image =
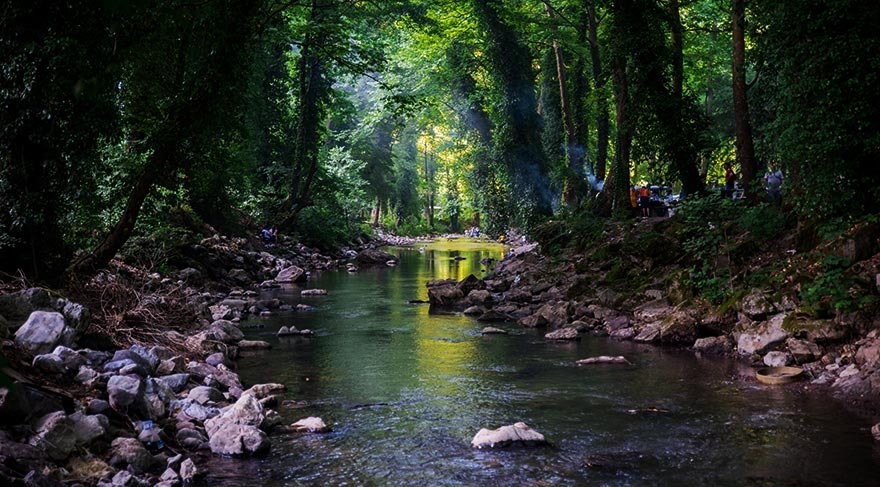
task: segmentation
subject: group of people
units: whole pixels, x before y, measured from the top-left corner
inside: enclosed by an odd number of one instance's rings
[[[640,216],[645,217],[651,216],[651,193],[650,188],[646,185],[642,186],[631,186],[630,191],[630,202],[631,206]]]
[[[771,163],[763,177],[768,200],[773,203],[781,203],[781,187],[784,181],[784,177],[782,172],[775,164]],[[730,162],[724,163],[724,179],[725,183],[721,191],[723,196],[737,199],[743,194],[736,184],[738,177]]]
[[[475,238],[479,238],[481,233],[480,228],[477,226],[473,227],[472,227],[465,230],[465,235],[466,237]]]

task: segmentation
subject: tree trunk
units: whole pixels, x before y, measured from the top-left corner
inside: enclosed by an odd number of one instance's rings
[[[750,200],[754,200],[757,195],[752,184],[756,176],[757,168],[749,116],[745,77],[745,51],[744,28],[745,0],[733,0],[731,16],[732,22],[733,46],[733,90],[735,129],[735,140],[736,156],[740,166],[745,197]]]
[[[563,53],[558,40],[558,33],[553,16],[553,10],[547,0],[545,0],[545,11],[550,20],[551,35],[553,36],[552,47],[554,53],[559,91],[560,110],[566,138],[565,144],[566,150],[565,154],[567,165],[563,195],[563,202],[568,209],[577,206],[582,185],[579,180],[583,170],[583,152],[577,150],[578,136],[577,127],[573,120],[573,116],[567,80]],[[575,77],[581,76],[576,71]]]
[[[597,113],[596,118],[597,142],[594,175],[597,181],[605,180],[610,134],[610,122],[607,96],[605,90],[607,76],[603,73],[597,32],[598,28],[598,22],[596,14],[596,0],[586,0],[588,19],[588,31],[591,59],[593,80],[596,92]]]
[[[617,54],[615,58],[612,71],[615,99],[617,132],[616,143],[615,164],[611,180],[612,188],[612,211],[618,215],[628,214],[631,207],[629,194],[630,182],[630,154],[633,135],[633,121],[630,112],[629,89],[626,68],[626,60],[624,56]]]
[[[679,106],[681,105],[683,93],[683,39],[679,0],[670,0],[670,25],[672,45],[672,96]]]
[[[371,218],[372,216],[372,226],[376,227],[379,225],[381,206],[381,202],[378,196],[375,199],[375,206],[372,211]]]

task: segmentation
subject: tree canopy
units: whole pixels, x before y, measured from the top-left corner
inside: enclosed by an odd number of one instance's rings
[[[127,2],[12,0],[0,18],[0,268],[49,280],[92,271],[108,264],[132,236],[168,230],[169,224],[240,233],[269,222],[314,243],[330,246],[342,243],[369,222],[405,233],[452,230],[477,225],[496,235],[515,227],[526,232],[568,210],[625,214],[631,184],[662,184],[692,196],[720,179],[724,162],[730,162],[753,198],[760,198],[761,177],[771,164],[785,172],[785,202],[805,223],[876,212],[873,191],[878,186],[880,67],[880,3],[858,1],[720,0],[220,0],[208,3],[173,0]]]

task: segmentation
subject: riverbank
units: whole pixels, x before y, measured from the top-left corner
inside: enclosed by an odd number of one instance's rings
[[[197,242],[180,245],[168,260],[171,270],[161,273],[114,261],[111,269],[75,286],[66,296],[41,288],[28,288],[0,295],[0,334],[4,335],[0,398],[0,475],[3,485],[96,485],[117,486],[150,485],[170,486],[190,483],[201,474],[196,455],[200,450],[228,456],[260,455],[270,448],[272,434],[299,431],[298,425],[281,425],[275,408],[284,384],[242,384],[233,364],[240,352],[270,347],[265,341],[245,340],[239,323],[249,316],[267,316],[280,311],[299,311],[276,300],[259,299],[260,289],[305,282],[311,272],[344,267],[353,273],[358,266],[393,265],[394,257],[375,248],[382,242],[362,241],[357,248],[343,248],[331,256],[284,238],[268,249],[253,241],[216,235]]]
[[[732,291],[729,298],[716,305],[696,295],[681,257],[684,253],[670,228],[676,223],[665,219],[640,220],[600,234],[589,249],[550,249],[534,244],[512,249],[485,279],[470,277],[460,282],[442,281],[427,283],[433,310],[462,312],[486,323],[513,321],[526,328],[546,328],[546,340],[576,340],[584,334],[604,336],[622,340],[691,350],[700,356],[730,356],[755,368],[793,366],[803,368],[804,379],[794,385],[832,396],[857,412],[871,425],[880,420],[880,320],[870,305],[819,318],[799,292],[826,275],[813,263],[844,251],[852,261],[853,269],[874,285],[865,294],[877,295],[879,254],[873,227],[855,227],[820,249],[821,253],[798,252],[793,237],[762,249],[754,249],[747,263],[755,275],[780,269],[781,277],[764,281],[784,283],[775,287],[757,284]],[[851,288],[849,292],[857,295],[861,290]]]

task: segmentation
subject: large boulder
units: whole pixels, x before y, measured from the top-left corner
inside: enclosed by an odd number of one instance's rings
[[[795,363],[801,364],[811,362],[821,357],[822,353],[820,347],[816,344],[809,341],[792,338],[788,338],[785,343]]]
[[[71,345],[73,336],[72,330],[66,326],[62,313],[42,311],[33,311],[25,323],[15,332],[15,342],[21,347],[34,354],[44,354],[49,353],[59,344]]]
[[[304,282],[307,277],[305,270],[295,265],[292,265],[280,270],[274,279],[274,281],[278,283],[289,283]]]
[[[427,283],[429,301],[432,306],[437,306],[445,308],[458,307],[464,304],[462,301],[465,295],[454,280],[444,280],[440,281],[431,281]]]
[[[760,320],[778,311],[778,307],[773,302],[767,293],[756,290],[745,296],[742,300],[740,305],[741,311],[751,319],[756,320]]]
[[[557,341],[569,341],[578,340],[579,338],[578,332],[576,328],[572,327],[564,327],[545,334],[544,337],[546,340]]]
[[[742,355],[760,354],[766,351],[772,346],[784,341],[789,337],[789,333],[783,329],[784,314],[777,314],[769,319],[768,321],[759,323],[750,329],[740,334],[737,340],[737,350]]]
[[[109,463],[116,468],[125,469],[128,464],[134,472],[146,472],[156,465],[156,460],[146,449],[140,441],[135,438],[115,438],[111,444],[111,457]]]
[[[106,435],[109,428],[109,419],[105,416],[101,414],[88,415],[78,411],[70,415],[69,418],[72,423],[76,438],[77,445],[87,445],[93,441]]]
[[[53,300],[49,293],[45,289],[39,288],[29,288],[18,292],[0,295],[0,314],[14,326],[26,320],[33,311],[41,309],[48,309],[52,308]]]
[[[518,422],[513,425],[506,425],[494,430],[483,428],[476,434],[471,443],[471,447],[476,448],[490,448],[503,447],[515,444],[526,445],[538,445],[546,443],[545,437],[522,422]]]
[[[107,390],[111,407],[117,410],[124,410],[142,399],[144,391],[144,384],[143,379],[135,375],[115,375],[110,378],[107,385]]]
[[[356,261],[362,265],[386,265],[390,261],[397,261],[397,258],[391,254],[377,249],[369,249],[369,248],[361,251],[357,256]]]
[[[258,454],[263,453],[269,450],[271,445],[267,435],[258,428],[254,426],[229,423],[224,423],[210,435],[209,444],[211,451],[216,454],[223,455],[241,456],[251,454]]]
[[[62,410],[47,414],[35,422],[34,429],[35,434],[30,437],[29,443],[45,451],[50,458],[57,461],[64,460],[73,452],[77,444],[77,436],[73,423]]]
[[[694,343],[692,347],[695,352],[712,355],[725,355],[731,351],[733,347],[730,338],[725,335],[722,336],[708,337],[697,339]]]
[[[240,341],[244,338],[244,334],[233,322],[226,320],[215,320],[210,326],[207,331],[207,337],[212,340],[228,344],[234,344]]]
[[[839,342],[848,336],[850,329],[839,321],[830,319],[817,319],[808,317],[789,314],[783,322],[783,326],[786,331],[795,336],[817,343],[828,343]]]

